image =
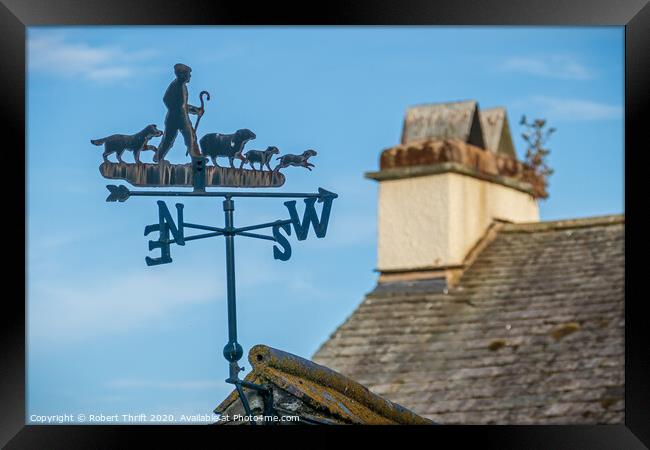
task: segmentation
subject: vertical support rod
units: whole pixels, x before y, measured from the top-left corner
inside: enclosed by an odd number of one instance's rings
[[[192,180],[195,194],[197,192],[205,192],[205,187],[207,175],[206,172],[206,164],[207,158],[200,156],[192,156]]]
[[[228,328],[229,340],[224,348],[223,353],[225,357],[229,362],[229,377],[226,382],[234,384],[238,393],[246,414],[250,416],[252,413],[248,400],[243,390],[242,385],[243,381],[239,380],[239,372],[244,369],[238,366],[238,362],[243,355],[243,349],[237,341],[235,277],[234,244],[234,202],[230,195],[226,195],[223,205],[225,217],[225,229],[224,233],[226,244],[227,297],[228,311]],[[266,388],[251,383],[249,387],[266,392]],[[265,404],[265,410],[272,408],[272,402],[269,406]],[[254,421],[250,424],[257,425]]]
[[[237,342],[236,309],[235,275],[234,260],[234,236],[229,232],[225,235],[226,253],[227,287],[228,311],[229,335],[229,343]],[[231,199],[225,199],[223,205],[225,216],[225,229],[228,231],[234,227],[233,219],[234,201]]]
[[[223,202],[223,208],[225,216],[225,230],[226,256],[227,286],[228,324],[228,334],[229,340],[223,351],[224,356],[230,363],[230,378],[225,381],[234,382],[238,380],[238,373],[241,369],[236,362],[243,356],[243,349],[237,340],[236,305],[235,282],[234,240],[234,222],[233,218],[234,202],[230,196],[226,196],[226,198]]]

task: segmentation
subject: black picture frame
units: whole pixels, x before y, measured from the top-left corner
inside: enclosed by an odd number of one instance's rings
[[[648,73],[650,69],[650,6],[646,0],[583,0],[568,2],[564,0],[504,0],[494,1],[458,0],[441,3],[426,1],[330,1],[317,4],[281,5],[276,2],[261,3],[209,1],[138,0],[87,1],[64,0],[0,0],[0,44],[2,58],[0,69],[1,108],[3,135],[12,139],[5,149],[5,162],[11,153],[25,147],[25,47],[26,27],[40,25],[222,25],[555,25],[580,26],[625,25],[625,155],[626,272],[625,295],[625,426],[470,426],[410,428],[400,427],[399,432],[418,434],[425,433],[432,443],[451,442],[456,447],[472,442],[489,448],[546,449],[628,449],[650,447],[650,338],[642,309],[647,299],[642,293],[642,278],[632,274],[641,259],[642,231],[647,223],[642,206],[634,209],[632,202],[643,198],[641,154],[649,149],[647,127],[649,98]],[[0,444],[10,448],[119,448],[135,436],[171,443],[175,437],[185,441],[200,436],[213,441],[227,431],[220,427],[192,426],[67,426],[25,425],[25,247],[20,245],[20,237],[26,240],[25,225],[19,218],[26,217],[25,173],[15,163],[6,166],[3,172],[5,217],[3,223],[8,226],[3,244],[16,243],[11,255],[4,258],[16,272],[11,277],[17,289],[10,294],[6,287],[0,316],[2,333],[0,360]],[[381,437],[397,431],[392,427],[374,427],[372,435]],[[322,427],[308,429],[314,439],[325,437]],[[259,433],[261,427],[244,427],[248,436]]]

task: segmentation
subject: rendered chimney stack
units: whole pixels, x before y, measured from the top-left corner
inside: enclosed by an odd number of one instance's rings
[[[476,101],[459,102],[416,106],[407,111],[403,129],[401,145],[384,150],[380,159],[380,171],[366,173],[366,177],[379,182],[378,219],[378,256],[377,269],[380,273],[380,282],[444,277],[449,285],[453,283],[468,263],[468,257],[495,222],[539,222],[539,209],[523,164],[516,160],[505,109],[493,108],[484,114],[480,112]]]

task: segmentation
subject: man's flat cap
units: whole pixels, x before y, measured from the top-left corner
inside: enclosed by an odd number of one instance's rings
[[[184,64],[180,63],[178,63],[174,65],[174,73],[177,75],[191,72],[192,69],[188,66]]]

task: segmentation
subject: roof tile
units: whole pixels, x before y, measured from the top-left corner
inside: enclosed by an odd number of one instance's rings
[[[441,423],[581,424],[623,423],[624,398],[624,219],[621,215],[597,218],[529,224],[505,225],[494,240],[478,257],[455,288],[446,295],[434,292],[371,293],[314,356],[315,361],[323,363],[423,416]]]

